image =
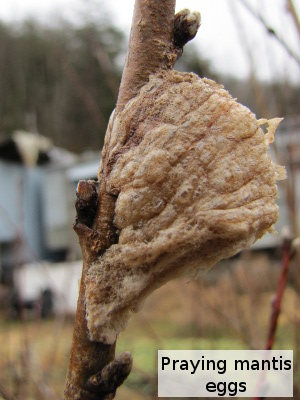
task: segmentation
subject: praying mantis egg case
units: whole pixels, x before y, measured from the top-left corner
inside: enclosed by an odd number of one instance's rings
[[[194,277],[200,271],[208,269],[222,259],[227,258],[248,247],[270,230],[278,217],[276,180],[285,178],[285,169],[274,164],[267,153],[268,143],[272,141],[279,119],[257,121],[253,113],[234,99],[219,85],[209,79],[200,79],[196,74],[165,71],[152,76],[137,96],[129,102],[120,114],[112,116],[108,127],[99,174],[106,176],[106,191],[117,196],[114,223],[120,234],[118,243],[110,247],[91,268],[86,279],[86,305],[88,324],[91,339],[113,344],[118,333],[124,329],[131,313],[137,309],[143,299],[155,289],[173,278],[185,275]],[[266,135],[260,127],[261,123],[269,123]]]

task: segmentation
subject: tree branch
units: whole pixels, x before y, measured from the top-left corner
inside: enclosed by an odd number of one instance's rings
[[[112,399],[118,386],[124,381],[130,372],[132,364],[132,359],[130,353],[124,353],[114,359],[115,355],[115,343],[109,345],[99,342],[94,342],[90,340],[87,326],[85,296],[85,278],[91,266],[112,245],[118,242],[118,234],[114,225],[114,218],[115,204],[117,197],[107,192],[106,185],[107,157],[110,149],[105,148],[103,152],[102,169],[99,178],[99,194],[93,181],[82,181],[78,183],[76,204],[77,216],[74,228],[78,236],[83,256],[83,268],[75,322],[72,346],[65,387],[65,400],[81,400]],[[176,60],[181,55],[183,45],[194,37],[200,24],[200,13],[191,14],[186,9],[175,18],[175,0],[166,0],[162,3],[158,0],[136,0],[135,5],[127,60],[124,70],[116,109],[116,113],[121,112],[127,103],[138,93],[140,89],[148,80],[150,75],[167,68],[172,68]],[[174,17],[176,22],[174,27]]]
[[[92,225],[97,209],[97,194],[95,184],[90,181],[82,181],[78,183],[77,192],[77,199],[76,203],[77,217],[74,228],[79,238],[83,256],[83,267],[74,330],[72,346],[65,388],[65,399],[78,399],[91,400],[108,398],[106,393],[102,391],[102,386],[97,391],[97,387],[92,390],[89,384],[89,379],[100,371],[113,360],[115,353],[115,344],[111,345],[106,345],[99,342],[93,342],[89,340],[85,307],[85,277],[89,267],[97,257],[100,252],[104,250],[105,243],[99,241],[99,234],[88,226]]]
[[[134,97],[142,86],[148,81],[150,75],[156,72],[160,69],[165,69],[172,67],[175,61],[173,50],[173,30],[175,10],[175,0],[165,0],[162,6],[162,2],[158,0],[136,0],[134,10],[127,58],[122,77],[117,105],[117,112],[121,111],[130,99]]]
[[[181,56],[183,47],[186,43],[194,38],[200,25],[200,13],[196,12],[191,13],[187,8],[175,15],[175,0],[165,0],[162,8],[162,3],[158,0],[140,0],[135,3],[128,53],[122,77],[116,110],[118,114],[124,107],[138,92],[143,85],[147,83],[151,74],[154,74],[160,70],[171,69],[174,65],[177,59]]]

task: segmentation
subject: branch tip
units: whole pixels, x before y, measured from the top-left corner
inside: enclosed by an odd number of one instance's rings
[[[132,355],[128,352],[123,352],[112,361],[108,364],[98,373],[90,377],[88,381],[87,385],[89,389],[98,393],[106,394],[115,393],[116,389],[123,383],[128,376],[131,370],[132,366]]]
[[[198,12],[192,12],[188,9],[184,9],[180,11],[175,15],[174,24],[174,46],[181,48],[189,41],[193,39],[196,35],[201,23],[201,14]]]
[[[86,225],[87,224],[81,222],[77,217],[73,225],[73,229],[76,233],[78,236],[85,235],[91,235],[93,232],[93,230]]]
[[[95,182],[91,180],[86,181],[82,180],[77,184],[76,195],[77,199],[75,205],[77,213],[77,222],[75,223],[75,227],[78,222],[88,227],[91,227],[98,207],[98,195]]]

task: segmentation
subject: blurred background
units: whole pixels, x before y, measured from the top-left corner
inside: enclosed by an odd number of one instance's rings
[[[1,0],[0,5],[0,341],[0,399],[61,399],[71,342],[81,268],[81,253],[73,230],[75,191],[78,180],[96,178],[107,122],[116,102],[119,84],[126,54],[134,1],[68,0]],[[273,300],[283,266],[283,243],[298,242],[299,228],[300,168],[300,0],[178,0],[176,9],[188,8],[202,12],[202,23],[197,37],[185,47],[184,53],[175,67],[182,71],[191,71],[222,83],[233,96],[252,110],[258,118],[284,117],[276,133],[276,143],[270,147],[270,155],[278,163],[286,166],[288,179],[279,184],[280,217],[276,226],[277,234],[267,235],[247,251],[221,263],[196,281],[174,281],[158,290],[148,299],[140,312],[132,318],[127,329],[118,339],[118,351],[130,350],[134,359],[133,373],[117,393],[116,399],[157,399],[157,349],[261,349],[266,346]],[[300,399],[300,282],[299,258],[296,245],[289,253],[289,271],[276,336],[275,349],[294,349],[294,399]]]

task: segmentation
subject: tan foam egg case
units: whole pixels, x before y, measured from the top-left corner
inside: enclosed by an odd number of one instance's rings
[[[154,290],[172,278],[183,276],[196,276],[199,272],[210,268],[220,260],[234,255],[241,250],[248,247],[270,230],[278,217],[276,180],[285,178],[284,168],[274,164],[267,153],[267,147],[273,140],[275,130],[281,119],[258,120],[250,110],[233,99],[223,87],[208,79],[200,79],[196,74],[165,71],[151,77],[149,81],[118,116],[112,115],[107,132],[99,174],[106,173],[106,190],[117,197],[114,222],[119,232],[119,242],[108,249],[91,268],[86,279],[86,307],[90,339],[112,344],[120,331],[124,329],[132,312],[136,311],[143,299]],[[266,135],[259,126],[265,123],[269,125]]]

